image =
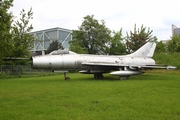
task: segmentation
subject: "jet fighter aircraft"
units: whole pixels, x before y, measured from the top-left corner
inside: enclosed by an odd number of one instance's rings
[[[58,50],[54,51],[47,55],[39,56],[32,57],[32,63],[33,68],[41,69],[62,70],[79,70],[80,73],[89,74],[94,74],[94,78],[99,79],[99,78],[103,78],[103,73],[109,73],[109,71],[111,75],[119,76],[120,79],[127,79],[132,75],[138,75],[144,73],[142,70],[159,68],[168,69],[176,69],[176,67],[172,66],[157,65],[152,57],[153,56],[156,45],[156,43],[154,42],[148,42],[140,48],[138,50],[131,54],[119,56],[115,55],[102,55],[82,54],[78,54],[71,51],[63,50]]]

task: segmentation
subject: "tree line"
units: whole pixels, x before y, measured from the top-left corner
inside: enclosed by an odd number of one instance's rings
[[[96,18],[95,20],[94,15],[87,15],[84,19],[82,23],[78,28],[78,30],[73,30],[72,35],[73,39],[70,43],[70,49],[75,52],[79,53],[98,54],[118,55],[127,54],[131,53],[135,51],[145,44],[145,43],[149,41],[153,41],[157,43],[156,51],[154,52],[162,52],[167,53],[180,52],[180,35],[176,35],[171,37],[166,43],[161,42],[163,41],[158,41],[157,37],[152,35],[153,31],[149,28],[143,26],[143,25],[139,28],[136,27],[136,23],[134,26],[134,30],[129,32],[130,33],[126,32],[126,36],[122,36],[122,28],[118,31],[112,31],[105,26],[105,21],[101,19],[100,23]]]
[[[12,12],[9,12],[10,7],[14,6],[13,5],[13,0],[5,0],[0,2],[0,45],[1,50],[0,53],[0,65],[7,64],[13,65],[14,64],[26,64],[27,62],[27,60],[17,59],[15,58],[30,58],[30,52],[29,48],[33,45],[34,37],[30,34],[28,33],[30,32],[34,29],[33,28],[32,24],[29,23],[32,18],[33,20],[33,16],[32,7],[27,13],[23,8],[22,11],[20,13],[21,18],[19,19],[16,18],[16,16],[14,16]],[[14,59],[13,61],[11,60]]]

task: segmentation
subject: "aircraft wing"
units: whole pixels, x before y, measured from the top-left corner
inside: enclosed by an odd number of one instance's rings
[[[83,62],[82,65],[87,66],[102,66],[106,67],[110,66],[108,67],[112,66],[116,67],[129,66],[125,64],[119,64],[111,63],[113,64],[109,63],[101,63],[97,62],[99,63],[91,62]]]
[[[141,64],[143,65],[138,65],[124,64],[119,64],[111,63],[113,64],[109,63],[101,63],[97,62],[99,63],[89,62],[86,62],[82,63],[82,65],[87,66],[96,66],[111,67],[129,67],[131,70],[131,68],[134,69],[163,69],[174,70],[177,68],[174,66],[160,65],[156,64],[158,65],[154,64],[156,65],[145,65]]]

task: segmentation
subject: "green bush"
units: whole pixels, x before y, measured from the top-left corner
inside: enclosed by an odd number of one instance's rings
[[[156,63],[156,64],[160,64],[171,65],[176,66],[179,70],[180,66],[180,60],[179,62],[180,58],[180,53],[155,53],[153,57],[155,59]]]

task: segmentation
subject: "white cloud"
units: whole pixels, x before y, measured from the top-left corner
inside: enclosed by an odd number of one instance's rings
[[[161,0],[125,0],[90,0],[92,1],[86,0],[14,0],[14,6],[11,10],[17,17],[20,12],[23,8],[27,11],[32,7],[34,13],[33,18],[34,18],[32,22],[34,27],[35,32],[37,30],[47,29],[55,27],[60,27],[70,29],[77,29],[81,24],[83,19],[86,15],[90,15],[95,14],[94,18],[99,20],[103,19],[106,23],[106,27],[112,30],[118,31],[121,27],[124,33],[134,29],[134,23],[140,28],[142,24],[146,27],[150,27],[154,31],[153,35],[157,36],[159,40],[169,39],[171,35],[171,25],[174,24],[177,26],[180,26],[180,19],[178,11],[178,0],[165,0],[167,1]]]

